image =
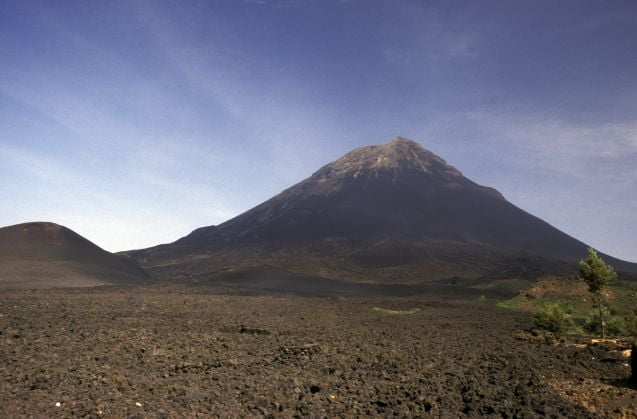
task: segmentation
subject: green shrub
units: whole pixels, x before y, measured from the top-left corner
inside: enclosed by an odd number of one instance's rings
[[[607,323],[608,331],[609,335],[614,336],[621,336],[625,334],[626,328],[626,322],[624,318],[620,316],[612,316]]]
[[[632,325],[629,321],[628,325],[624,318],[620,316],[611,316],[605,307],[603,311],[604,318],[606,322],[606,331],[609,336],[617,336],[624,335],[628,328],[629,332]],[[586,319],[583,327],[585,331],[591,334],[600,334],[601,330],[602,330],[600,318],[598,311],[593,311]]]
[[[557,333],[563,332],[571,328],[574,324],[570,314],[559,303],[551,302],[544,302],[537,307],[534,313],[533,324],[534,329]]]
[[[637,315],[633,315],[626,318],[626,327],[625,334],[629,336],[636,337],[637,337]]]

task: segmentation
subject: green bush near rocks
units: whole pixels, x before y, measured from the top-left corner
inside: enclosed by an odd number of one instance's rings
[[[627,330],[627,322],[623,317],[611,315],[605,307],[604,310],[603,316],[605,323],[606,334],[610,336],[623,336]],[[585,331],[591,334],[601,334],[602,330],[602,322],[598,311],[594,311],[586,318],[583,327]]]
[[[562,333],[573,327],[574,325],[571,315],[561,304],[554,302],[544,302],[537,307],[534,313],[533,320],[533,329],[555,333]]]

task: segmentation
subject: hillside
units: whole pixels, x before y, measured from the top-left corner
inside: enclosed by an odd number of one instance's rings
[[[42,288],[65,287],[86,287],[112,284],[116,285],[141,284],[153,282],[147,273],[132,259],[105,251],[68,228],[53,223],[35,222],[0,228],[0,288]]]

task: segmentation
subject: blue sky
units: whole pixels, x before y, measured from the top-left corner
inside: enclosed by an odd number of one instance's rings
[[[408,136],[447,160],[474,181],[497,188],[511,202],[603,252],[637,262],[637,4],[632,1],[326,1],[259,0],[243,1],[70,1],[0,0],[0,226],[43,219],[66,225],[112,252],[172,241],[201,226],[221,223],[274,195],[357,146],[384,142],[397,135]]]

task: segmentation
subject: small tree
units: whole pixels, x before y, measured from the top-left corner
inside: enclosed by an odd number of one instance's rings
[[[593,295],[594,302],[595,306],[598,310],[601,328],[602,338],[606,338],[606,327],[605,316],[604,297],[603,293],[606,287],[616,280],[617,275],[612,266],[606,264],[604,260],[598,256],[597,252],[593,249],[589,248],[587,257],[579,263],[579,272],[580,278],[586,282],[589,290]]]
[[[612,315],[605,307],[603,310],[605,322],[605,331],[608,336],[617,336],[622,335],[626,332],[627,326],[626,321],[623,317]],[[584,330],[590,333],[602,333],[601,326],[602,324],[601,319],[597,311],[596,311],[586,318],[583,326]]]

